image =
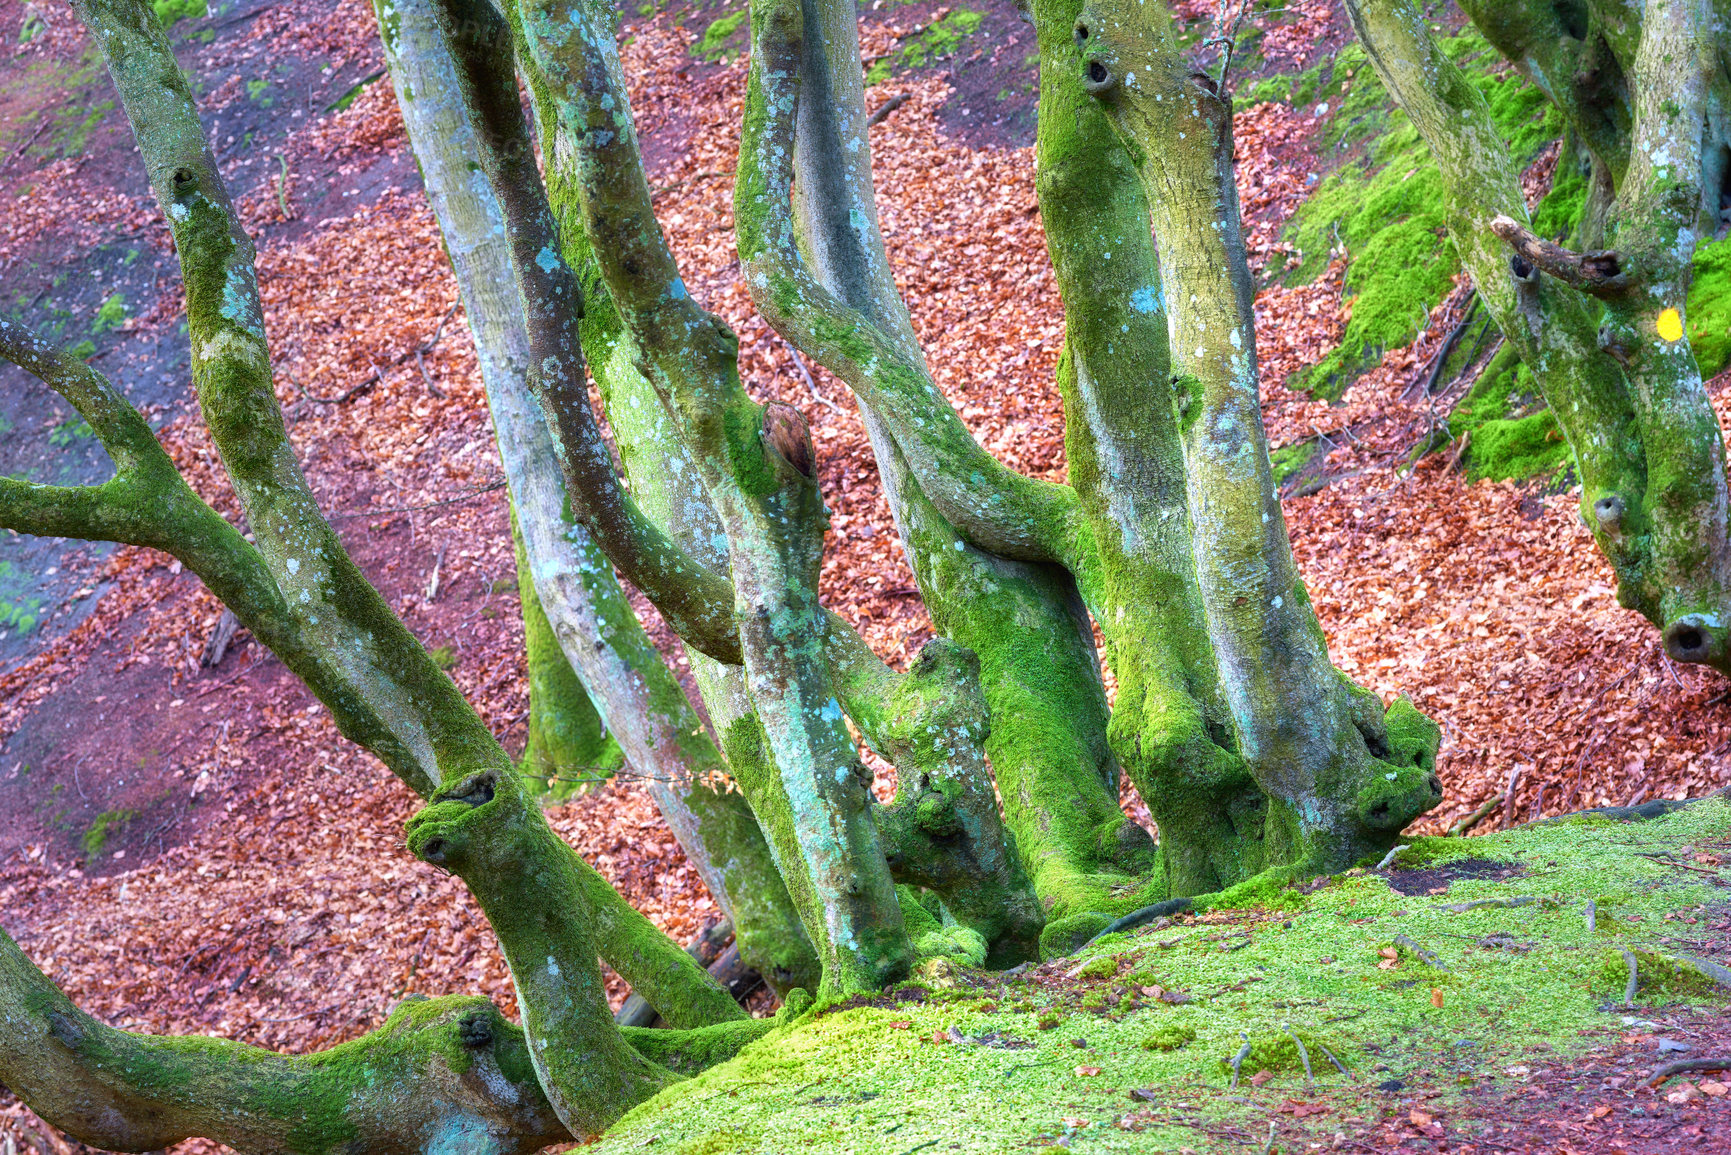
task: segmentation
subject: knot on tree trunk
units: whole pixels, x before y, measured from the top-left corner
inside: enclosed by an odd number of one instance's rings
[[[763,442],[807,479],[815,477],[815,449],[807,422],[800,411],[793,406],[773,401],[765,406],[762,419]]]
[[[1723,663],[1726,651],[1726,628],[1713,616],[1692,612],[1677,618],[1669,623],[1663,631],[1663,641],[1666,653],[1675,661],[1688,663],[1718,665]]]

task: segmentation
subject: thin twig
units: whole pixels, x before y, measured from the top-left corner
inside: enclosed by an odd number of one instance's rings
[[[1478,302],[1475,292],[1468,300],[1466,309],[1459,320],[1446,336],[1425,376],[1421,378],[1426,395],[1434,395],[1442,372],[1449,358],[1476,316]],[[1403,402],[1421,382],[1416,380],[1402,395]]]
[[[1241,1031],[1242,1046],[1230,1062],[1232,1077],[1229,1084],[1229,1090],[1235,1089],[1239,1081],[1241,1064],[1248,1056],[1252,1048],[1246,1034]]]
[[[305,397],[321,404],[338,405],[343,404],[360,394],[369,390],[383,380],[383,373],[377,365],[373,365],[366,377],[334,397],[321,396],[312,392],[310,388],[302,386],[301,391]]]
[[[1322,1043],[1318,1040],[1317,1045],[1324,1055],[1341,1074],[1350,1078],[1350,1073],[1343,1063]]]
[[[236,671],[222,680],[202,688],[196,696],[203,697],[232,683],[258,667],[264,661],[270,660],[266,658],[257,658],[246,666]]]
[[[1410,845],[1402,845],[1391,848],[1388,852],[1372,871],[1379,872],[1387,868],[1401,852],[1410,849]]]
[[[53,117],[45,117],[28,139],[13,152],[8,157],[4,163],[0,163],[0,172],[2,172],[23,155],[47,129],[53,122]]]
[[[1522,765],[1518,763],[1511,769],[1505,793],[1505,800],[1504,817],[1502,825],[1505,830],[1512,827],[1516,800],[1516,789],[1522,773]]]
[[[1452,836],[1463,836],[1472,828],[1502,805],[1504,801],[1504,795],[1499,794],[1487,801],[1477,810],[1450,828],[1447,833]]]
[[[1294,1042],[1298,1050],[1306,1077],[1306,1091],[1314,1090],[1314,1078],[1308,1052],[1302,1040],[1287,1026],[1283,1026],[1283,1030]]]
[[[293,213],[291,212],[286,199],[286,187],[288,176],[288,168],[285,154],[279,153],[278,158],[280,171],[277,186],[279,209],[285,221],[294,219]]]
[[[1471,429],[1463,433],[1457,444],[1454,452],[1445,466],[1445,474],[1454,472],[1470,445]]]
[[[787,345],[798,373],[815,399],[840,416],[846,416],[846,411],[840,406],[826,397],[820,392],[799,351],[792,343],[788,341]]]
[[[869,129],[881,123],[893,112],[904,105],[910,98],[910,94],[905,92],[891,97],[869,115],[866,126]]]
[[[410,513],[469,501],[486,494],[504,488],[507,484],[507,480],[500,480],[458,496],[413,506],[388,507],[383,509],[339,512],[328,515],[327,520],[333,521],[401,513]]]

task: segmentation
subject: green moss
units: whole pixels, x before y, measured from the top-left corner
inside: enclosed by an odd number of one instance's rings
[[[1290,477],[1305,467],[1315,456],[1320,446],[1320,440],[1310,439],[1273,450],[1269,453],[1276,485],[1282,484]]]
[[[1173,1051],[1188,1045],[1196,1040],[1198,1036],[1194,1028],[1182,1025],[1165,1025],[1154,1030],[1141,1044],[1144,1050],[1163,1052]]]
[[[152,6],[158,19],[166,29],[180,20],[202,18],[208,14],[208,0],[153,0]]]
[[[121,328],[128,316],[125,300],[122,294],[116,293],[109,296],[99,308],[90,329],[93,334],[100,334]]]
[[[1635,946],[1629,950],[1636,958],[1638,975],[1637,1001],[1648,1001],[1661,997],[1671,1001],[1698,1000],[1727,994],[1714,980],[1685,961]],[[1628,968],[1621,948],[1611,948],[1600,952],[1597,977],[1600,991],[1614,993],[1619,1000],[1626,991]]]
[[[451,645],[442,645],[429,651],[429,656],[435,665],[442,670],[449,671],[457,665],[458,660],[456,652]]]
[[[1390,100],[1359,46],[1350,44],[1312,83],[1294,84],[1294,103],[1328,105],[1323,141],[1333,153],[1355,154],[1328,176],[1294,215],[1287,234],[1301,255],[1289,279],[1307,282],[1324,272],[1335,250],[1344,248],[1348,262],[1344,291],[1353,308],[1340,344],[1317,365],[1296,375],[1290,384],[1329,398],[1338,397],[1357,376],[1377,364],[1387,350],[1409,344],[1428,319],[1428,311],[1451,290],[1460,265],[1452,244],[1447,243],[1447,194],[1438,168],[1416,130]],[[1526,164],[1561,133],[1561,120],[1538,90],[1500,64],[1498,56],[1474,33],[1441,42],[1485,98],[1517,164]]]
[[[713,20],[706,28],[702,37],[692,48],[692,53],[702,59],[712,61],[724,60],[743,50],[743,46],[735,42],[735,35],[745,23],[749,14],[747,10],[742,9]]]
[[[923,32],[904,41],[898,51],[875,62],[866,74],[865,82],[869,87],[889,78],[895,68],[919,68],[935,61],[955,55],[963,40],[977,30],[983,17],[980,12],[964,8],[957,8],[927,26]]]
[[[1474,384],[1448,416],[1449,433],[1456,439],[1471,437],[1461,458],[1469,479],[1514,480],[1555,473],[1572,462],[1572,452],[1549,410],[1544,408],[1535,380],[1511,347],[1505,344],[1484,368]]]
[[[1306,1055],[1314,1077],[1336,1072],[1324,1054],[1325,1049],[1344,1061],[1344,1046],[1336,1039],[1327,1039],[1308,1031],[1296,1030],[1289,1034],[1284,1031],[1255,1036],[1249,1039],[1250,1051],[1240,1063],[1239,1070],[1241,1076],[1246,1078],[1260,1071],[1302,1074]],[[1218,1060],[1220,1070],[1230,1075],[1231,1065],[1229,1057]],[[1298,1045],[1300,1040],[1305,1048],[1302,1054]]]
[[[1120,968],[1119,960],[1113,956],[1107,955],[1094,959],[1083,965],[1079,972],[1080,977],[1088,979],[1102,979],[1114,977]]]
[[[1572,453],[1551,412],[1545,409],[1517,419],[1487,421],[1475,431],[1468,453],[1468,475],[1471,479],[1517,480],[1555,472],[1572,461]]]
[[[1694,279],[1687,298],[1688,336],[1703,377],[1712,377],[1722,371],[1731,360],[1731,237],[1698,246],[1694,263]]]
[[[1437,840],[1436,863],[1452,852],[1524,864],[1530,873],[1507,881],[1459,877],[1444,898],[1395,893],[1380,875],[1339,878],[1278,919],[1226,911],[1133,932],[1129,944],[1088,951],[1083,966],[1142,950],[1133,975],[1160,970],[1183,975],[1188,1003],[1102,1006],[1103,1014],[1076,1017],[1087,991],[1106,1003],[1100,981],[1060,978],[1077,964],[1060,964],[1032,980],[976,976],[997,985],[951,1001],[910,1000],[834,1011],[773,1032],[735,1058],[639,1106],[595,1146],[595,1155],[627,1155],[657,1135],[657,1148],[738,1141],[740,1150],[857,1151],[863,1135],[875,1150],[941,1149],[981,1155],[1046,1144],[1072,1120],[1090,1152],[1130,1153],[1195,1145],[1194,1130],[1166,1139],[1113,1126],[1132,1087],[1173,1093],[1207,1124],[1259,1122],[1300,1084],[1303,1064],[1285,1029],[1304,1039],[1315,1078],[1359,1115],[1376,1110],[1375,1081],[1391,1077],[1439,1091],[1438,1107],[1454,1109],[1463,1086],[1503,1080],[1505,1068],[1542,1051],[1548,1063],[1566,1062],[1614,1038],[1621,1025],[1600,1010],[1611,987],[1599,972],[1605,927],[1589,935],[1582,914],[1585,895],[1617,897],[1617,919],[1649,925],[1664,913],[1718,900],[1706,881],[1639,856],[1703,842],[1731,823],[1731,807],[1716,799],[1653,821],[1617,826],[1545,825],[1473,839]],[[1441,954],[1454,983],[1410,962],[1380,971],[1377,950],[1403,933]],[[1558,901],[1453,912],[1444,902],[1527,895]],[[1228,1062],[1241,1046],[1240,1030],[1253,1042],[1237,1091],[1228,1092]],[[970,1039],[995,1032],[1015,1048],[930,1042],[951,1029]],[[1511,935],[1525,950],[1480,949],[1472,940],[1495,933]],[[1340,1078],[1323,1052],[1324,1046],[1355,1073],[1354,1083]],[[1265,1089],[1246,1084],[1262,1068],[1277,1076]],[[1668,921],[1670,935],[1705,929]],[[1447,1067],[1447,1084],[1420,1074]],[[1444,1007],[1431,1002],[1436,986],[1445,987]],[[1082,1064],[1101,1069],[1098,1076],[1076,1074]],[[1391,1072],[1368,1077],[1372,1061]],[[1222,949],[1243,934],[1250,944]]]
[[[103,852],[111,834],[117,832],[137,817],[137,811],[129,809],[105,811],[97,816],[80,840],[87,863],[92,862]]]
[[[1196,910],[1233,909],[1254,907],[1273,910],[1289,910],[1302,909],[1306,902],[1305,896],[1292,888],[1293,874],[1289,868],[1275,868],[1258,874],[1226,890],[1213,895],[1199,896],[1194,904]]]

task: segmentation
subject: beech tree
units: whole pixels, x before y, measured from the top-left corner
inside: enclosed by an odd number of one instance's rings
[[[1460,0],[1460,7],[1496,49],[1526,75],[1560,112],[1568,131],[1559,165],[1580,165],[1588,186],[1574,237],[1536,236],[1515,165],[1483,98],[1433,38],[1423,6],[1411,0],[1346,0],[1354,26],[1382,82],[1428,144],[1447,186],[1449,232],[1483,304],[1540,389],[1570,447],[1580,477],[1582,515],[1617,576],[1619,602],[1659,626],[1669,656],[1731,673],[1731,568],[1724,441],[1688,339],[1684,315],[1696,243],[1721,231],[1731,194],[1731,7],[1722,0],[1567,0],[1563,3]]]
[[[1069,484],[1018,476],[981,448],[932,382],[876,225],[855,7],[850,0],[752,0],[751,61],[735,190],[737,246],[754,305],[790,343],[852,387],[907,554],[939,635],[905,673],[889,667],[816,596],[826,516],[806,422],[793,406],[757,403],[741,385],[734,334],[687,292],[653,211],[605,0],[376,0],[387,60],[473,329],[520,534],[542,754],[558,763],[558,715],[591,710],[656,799],[733,924],[741,956],[785,996],[784,1017],[893,983],[934,957],[986,968],[1069,952],[1104,930],[1212,895],[1226,902],[1378,855],[1439,798],[1438,729],[1404,698],[1388,705],[1335,670],[1291,552],[1259,413],[1252,296],[1233,175],[1231,98],[1188,60],[1163,6],[1125,0],[1033,0],[1041,63],[1037,192],[1067,319],[1058,383],[1065,402]],[[0,933],[0,1083],[80,1140],[135,1151],[202,1134],[244,1151],[519,1151],[596,1133],[671,1082],[726,1058],[768,1030],[550,830],[527,777],[352,562],[307,489],[274,394],[252,255],[167,39],[146,0],[76,0],[106,60],[181,260],[198,403],[244,510],[251,540],[191,492],[143,420],[94,367],[2,322],[0,351],[75,405],[115,460],[112,480],[77,489],[0,479],[0,523],[20,532],[130,542],[176,555],[325,702],[341,729],[427,800],[407,826],[410,852],[463,878],[497,936],[517,987],[521,1028],[481,998],[408,999],[378,1031],[323,1053],[284,1057],[225,1041],[121,1033],[82,1013]],[[624,599],[621,576],[645,593],[689,649],[704,710],[688,699]],[[665,1030],[616,1025],[597,961],[604,958],[667,1023]],[[894,801],[876,805],[848,721],[898,772]],[[1159,843],[1119,808],[1123,774],[1149,803]],[[1089,619],[1098,624],[1119,691],[1109,710]],[[586,389],[593,377],[619,454],[615,462]]]

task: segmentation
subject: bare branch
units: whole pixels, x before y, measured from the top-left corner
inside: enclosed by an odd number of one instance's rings
[[[1529,267],[1554,277],[1584,292],[1603,298],[1617,296],[1629,291],[1630,281],[1619,254],[1611,251],[1576,253],[1536,235],[1525,225],[1506,215],[1498,215],[1490,223],[1489,229],[1513,248],[1517,259]],[[1517,278],[1527,279],[1520,267],[1515,267]]]

